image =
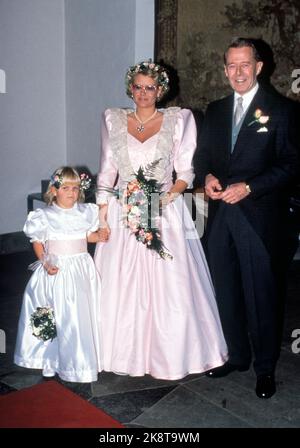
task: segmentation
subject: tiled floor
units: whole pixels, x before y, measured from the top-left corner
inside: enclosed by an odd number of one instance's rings
[[[252,370],[242,373],[235,372],[226,378],[218,379],[210,379],[202,375],[191,375],[179,381],[166,381],[156,380],[148,376],[135,378],[104,372],[99,375],[98,382],[90,384],[67,383],[57,379],[67,387],[123,423],[128,427],[157,428],[221,428],[300,427],[300,353],[294,354],[291,349],[291,334],[294,329],[300,328],[300,260],[295,260],[290,268],[287,306],[282,351],[277,371],[277,393],[270,400],[262,400],[257,398],[253,389],[255,384],[255,376]],[[24,288],[30,274],[25,267],[34,260],[31,252],[23,252],[0,257],[0,328],[6,332],[6,353],[0,353],[0,394],[6,394],[44,381],[40,371],[25,369],[15,366],[12,361],[18,317]],[[296,346],[300,349],[300,340]]]

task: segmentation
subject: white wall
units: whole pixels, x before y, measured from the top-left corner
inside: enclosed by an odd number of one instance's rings
[[[83,0],[66,0],[66,77],[67,137],[67,155],[68,163],[75,165],[86,165],[93,173],[97,172],[99,164],[100,132],[100,120],[102,111],[109,106],[118,106],[128,104],[127,98],[124,92],[124,72],[129,63],[134,60],[135,44],[135,0],[89,0],[84,2],[84,8],[82,8]]]
[[[154,45],[154,0],[85,0],[83,9],[83,0],[66,0],[66,81],[67,137],[67,159],[69,164],[76,165],[86,165],[92,173],[96,173],[99,165],[100,145],[100,122],[102,112],[108,107],[125,107],[132,104],[130,99],[126,96],[124,80],[126,69],[131,65],[143,58],[153,57]]]
[[[132,102],[125,96],[124,75],[127,67],[142,59],[153,57],[154,33],[154,0],[0,0],[0,68],[6,73],[6,94],[0,94],[0,150],[1,154],[0,181],[0,206],[2,212],[0,216],[0,234],[21,230],[26,217],[26,197],[29,192],[40,191],[40,180],[49,178],[50,173],[61,164],[85,165],[94,173],[98,171],[100,140],[100,120],[102,111],[108,106],[128,106]]]
[[[27,192],[40,191],[40,180],[49,177],[49,171],[66,161],[65,116],[64,31],[64,3],[60,0],[0,0],[0,67],[6,72],[6,93],[0,94],[0,202],[0,234],[21,230],[27,213],[26,200]]]
[[[136,63],[150,58],[153,59],[154,51],[154,41],[155,19],[155,4],[154,0],[136,0],[136,15],[135,46],[135,61]]]

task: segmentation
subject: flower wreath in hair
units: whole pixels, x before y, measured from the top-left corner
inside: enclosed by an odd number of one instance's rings
[[[86,173],[82,173],[81,175],[80,173],[80,180],[79,187],[81,191],[85,191],[89,189],[91,185],[91,179]],[[59,189],[63,183],[63,175],[61,174],[53,174],[50,179],[50,184],[56,188],[57,189]]]
[[[153,62],[150,58],[148,61],[144,61],[132,66],[127,70],[125,80],[126,88],[126,92],[129,97],[132,97],[131,87],[134,82],[134,77],[138,74],[142,74],[146,76],[149,76],[155,79],[157,83],[157,85],[162,87],[161,97],[167,93],[169,89],[169,77],[167,72],[165,68],[160,65]]]

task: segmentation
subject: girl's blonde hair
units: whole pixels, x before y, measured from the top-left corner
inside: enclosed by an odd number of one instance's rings
[[[52,187],[58,189],[67,182],[75,183],[80,186],[81,182],[81,178],[77,170],[73,168],[68,166],[64,166],[59,168],[55,170],[51,177],[46,193],[44,195],[44,199],[47,204],[51,205],[56,201],[56,197],[54,193],[53,195]],[[85,198],[84,190],[80,187],[78,199],[78,202],[84,202]]]

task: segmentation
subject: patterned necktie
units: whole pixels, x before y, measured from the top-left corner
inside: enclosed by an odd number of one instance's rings
[[[244,112],[243,107],[243,99],[244,98],[240,97],[237,99],[237,103],[236,108],[234,114],[234,126],[236,127],[239,123],[242,117]]]

